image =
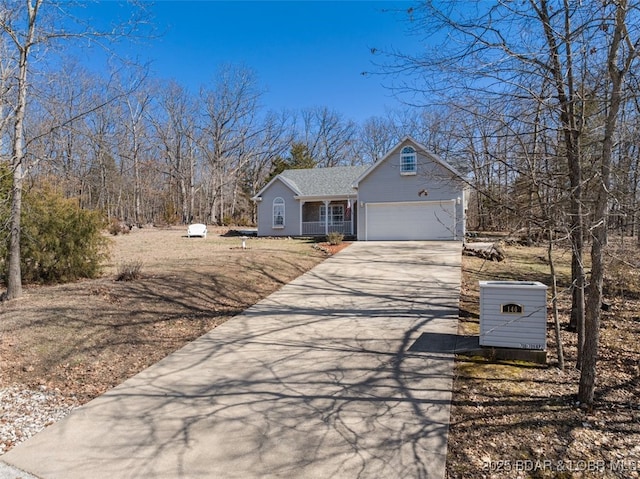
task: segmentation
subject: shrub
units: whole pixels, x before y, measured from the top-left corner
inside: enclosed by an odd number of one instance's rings
[[[141,261],[131,261],[121,264],[118,268],[118,272],[116,277],[116,281],[131,281],[139,279],[142,277],[142,267],[143,265]]]
[[[166,225],[176,225],[180,220],[179,214],[177,209],[173,201],[169,198],[166,198],[163,205],[162,216],[162,222]]]
[[[344,234],[337,232],[332,232],[327,235],[327,242],[331,245],[337,245],[341,244],[344,238]]]
[[[101,234],[105,223],[99,213],[81,209],[74,200],[66,199],[52,189],[46,187],[32,189],[23,193],[23,205],[21,235],[21,258],[22,278],[24,283],[51,283],[72,281],[82,278],[93,278],[99,274],[102,262],[108,254],[108,239]],[[6,258],[8,240],[4,239],[2,247],[3,258]],[[6,260],[2,265],[2,276],[6,277]]]
[[[6,268],[7,250],[9,243],[9,236],[10,232],[8,227],[11,191],[12,185],[12,174],[8,164],[4,161],[0,161],[0,272],[4,278]]]
[[[126,234],[130,233],[130,228],[124,223],[116,218],[112,218],[108,229],[110,234],[116,236],[119,234]]]
[[[240,216],[235,222],[236,226],[238,226],[243,227],[252,226],[250,219],[245,216]]]

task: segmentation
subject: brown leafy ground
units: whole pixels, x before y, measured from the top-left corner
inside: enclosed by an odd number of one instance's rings
[[[250,239],[242,251],[238,237],[185,238],[183,229],[145,229],[114,238],[113,258],[103,278],[66,285],[28,288],[23,299],[0,305],[0,387],[58,389],[67,402],[86,402],[231,317],[321,261],[327,253],[299,240]],[[638,343],[640,328],[640,283],[636,245],[611,255],[607,297],[612,309],[604,314],[597,404],[593,412],[580,408],[575,401],[579,372],[572,367],[575,361],[574,335],[563,331],[568,366],[563,373],[557,369],[552,329],[549,323],[549,367],[541,367],[523,363],[496,363],[477,358],[457,358],[447,462],[447,478],[580,477],[640,477],[640,349]],[[478,279],[538,279],[550,285],[544,248],[506,247],[507,260],[498,264],[464,256],[460,333],[478,333]],[[143,279],[129,282],[114,281],[119,268],[134,261],[142,261]],[[566,288],[568,253],[558,253],[562,285]],[[562,319],[566,322],[568,311],[566,289],[561,297]]]
[[[581,408],[576,401],[579,371],[575,369],[576,349],[575,334],[562,330],[566,367],[565,372],[558,370],[555,337],[551,315],[548,324],[548,365],[543,367],[526,363],[492,362],[479,358],[459,357],[456,366],[447,463],[447,478],[627,478],[640,477],[640,264],[637,244],[627,244],[625,248],[615,244],[610,249],[606,296],[612,310],[603,313],[595,409]],[[500,263],[486,262],[478,258],[464,257],[460,333],[478,333],[479,327],[478,281],[486,279],[521,280],[538,280],[551,285],[545,248],[506,247],[507,259]],[[568,323],[570,300],[566,287],[569,281],[568,251],[557,254],[561,276],[560,314],[564,326]]]
[[[23,298],[0,305],[0,387],[17,384],[33,388],[44,386],[49,390],[58,389],[65,397],[74,397],[84,403],[133,375],[247,308],[324,259],[326,254],[314,249],[309,242],[287,239],[249,239],[243,251],[239,237],[225,237],[211,234],[206,238],[186,238],[186,228],[162,229],[148,228],[113,238],[112,257],[103,278],[64,285],[27,288]],[[134,281],[114,281],[118,271],[137,262],[141,263],[142,278]]]

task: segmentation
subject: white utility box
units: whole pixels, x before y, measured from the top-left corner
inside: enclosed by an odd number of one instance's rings
[[[480,281],[480,328],[479,345],[486,346],[535,350],[546,350],[546,324],[547,320],[546,299],[547,286],[539,282],[515,281]]]

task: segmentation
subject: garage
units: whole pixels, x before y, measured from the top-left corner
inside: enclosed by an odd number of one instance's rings
[[[456,231],[455,200],[446,201],[366,203],[366,240],[454,240]]]

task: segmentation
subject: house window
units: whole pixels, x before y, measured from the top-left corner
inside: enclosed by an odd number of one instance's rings
[[[329,213],[328,224],[333,225],[339,224],[344,222],[344,209],[343,205],[330,205],[328,208]],[[327,207],[324,205],[320,205],[320,216],[319,221],[323,223],[327,222]]]
[[[415,175],[417,170],[417,163],[416,152],[414,148],[406,146],[401,151],[401,160],[400,171],[402,175]]]
[[[284,228],[285,224],[285,202],[283,198],[278,197],[273,200],[273,228]]]

